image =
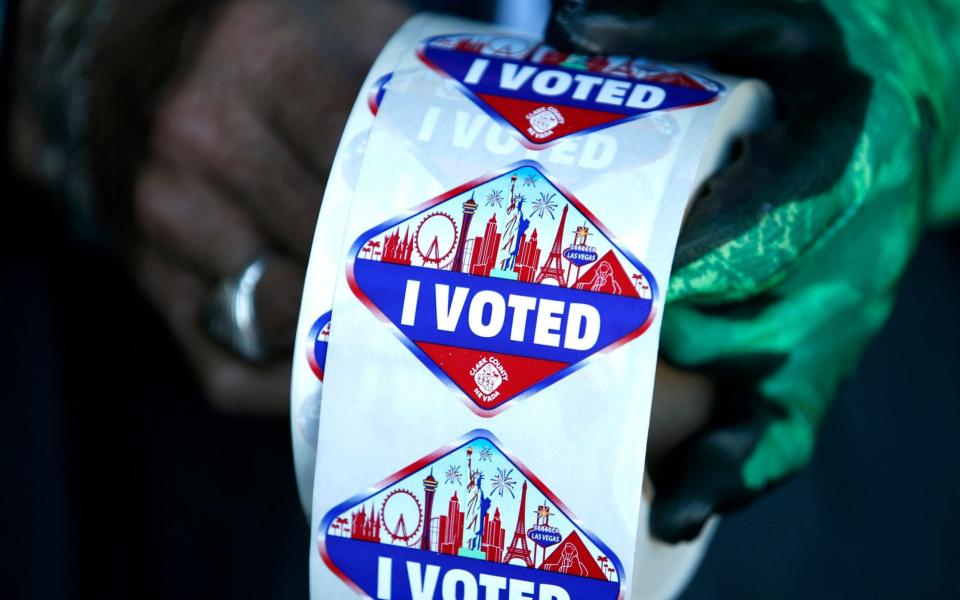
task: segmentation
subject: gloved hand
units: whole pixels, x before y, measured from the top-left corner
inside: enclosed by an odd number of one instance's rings
[[[705,62],[716,71],[764,79],[774,91],[777,120],[769,128],[743,138],[735,147],[731,163],[703,186],[681,234],[666,300],[661,343],[662,355],[677,366],[710,374],[716,383],[716,404],[706,428],[687,439],[651,470],[656,489],[650,521],[653,534],[669,542],[693,538],[711,514],[737,508],[809,462],[820,421],[841,380],[849,376],[868,341],[883,326],[892,306],[895,289],[924,226],[960,213],[960,149],[955,135],[960,115],[948,105],[960,92],[960,5],[937,2],[740,0],[557,0],[548,30],[548,42],[570,52],[636,55],[680,62]]]

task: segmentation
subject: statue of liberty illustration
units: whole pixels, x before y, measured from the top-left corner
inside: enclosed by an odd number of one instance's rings
[[[523,215],[523,205],[525,201],[524,197],[520,196],[516,209],[518,218],[518,224],[514,246],[508,257],[502,263],[502,270],[512,270],[515,265],[517,256],[520,249],[520,244],[530,224],[530,220]]]
[[[523,205],[526,198],[521,194],[515,194],[517,175],[515,174],[511,177],[510,200],[506,214],[511,215],[506,223],[503,238],[507,241],[502,245],[501,250],[508,250],[508,256],[501,261],[500,271],[509,272],[514,268],[521,241],[530,223],[529,219],[523,215]]]
[[[466,451],[467,463],[466,467],[467,473],[467,483],[465,496],[467,503],[464,515],[464,532],[462,538],[462,547],[460,554],[474,550],[473,543],[477,533],[483,530],[482,516],[481,514],[483,494],[480,485],[482,481],[483,475],[479,468],[474,470],[472,462],[473,448],[469,446]],[[471,537],[470,532],[474,532]]]
[[[480,506],[479,525],[473,537],[470,541],[470,549],[474,551],[482,551],[483,540],[485,533],[485,524],[488,512],[492,503],[490,499],[486,497],[482,490],[482,484],[483,476],[482,472],[477,475],[476,485],[479,492],[479,502]]]

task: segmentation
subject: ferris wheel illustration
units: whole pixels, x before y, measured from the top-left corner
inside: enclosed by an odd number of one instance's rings
[[[423,526],[423,512],[419,500],[411,491],[404,489],[395,489],[388,493],[385,497],[380,510],[381,521],[385,530],[392,540],[410,546],[416,545],[419,541],[417,534]],[[412,530],[410,524],[413,524]]]
[[[413,239],[414,248],[422,260],[425,266],[434,265],[438,267],[455,252],[458,230],[455,220],[452,216],[444,212],[432,212],[422,219],[416,228]]]

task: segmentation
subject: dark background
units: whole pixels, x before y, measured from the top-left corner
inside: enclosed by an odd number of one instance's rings
[[[209,408],[168,330],[134,285],[122,260],[111,246],[75,238],[66,225],[59,202],[3,172],[0,177],[3,212],[0,225],[0,523],[0,598],[306,598],[310,534],[296,497],[287,419],[227,417]],[[723,520],[705,562],[684,598],[960,598],[960,470],[957,466],[960,412],[960,231],[928,234],[907,271],[893,317],[866,354],[858,373],[835,400],[810,467],[742,512]],[[489,5],[479,2],[471,9],[476,17],[490,16]]]

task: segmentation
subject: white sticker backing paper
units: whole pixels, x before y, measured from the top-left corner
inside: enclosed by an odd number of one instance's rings
[[[421,15],[404,26],[380,56],[352,113],[327,187],[308,270],[297,341],[291,409],[297,477],[312,519],[311,598],[549,600],[660,597],[666,584],[643,566],[685,549],[657,549],[641,520],[643,468],[664,296],[678,232],[694,186],[717,165],[730,134],[749,125],[761,102],[762,85],[628,58],[571,55],[485,25]]]

